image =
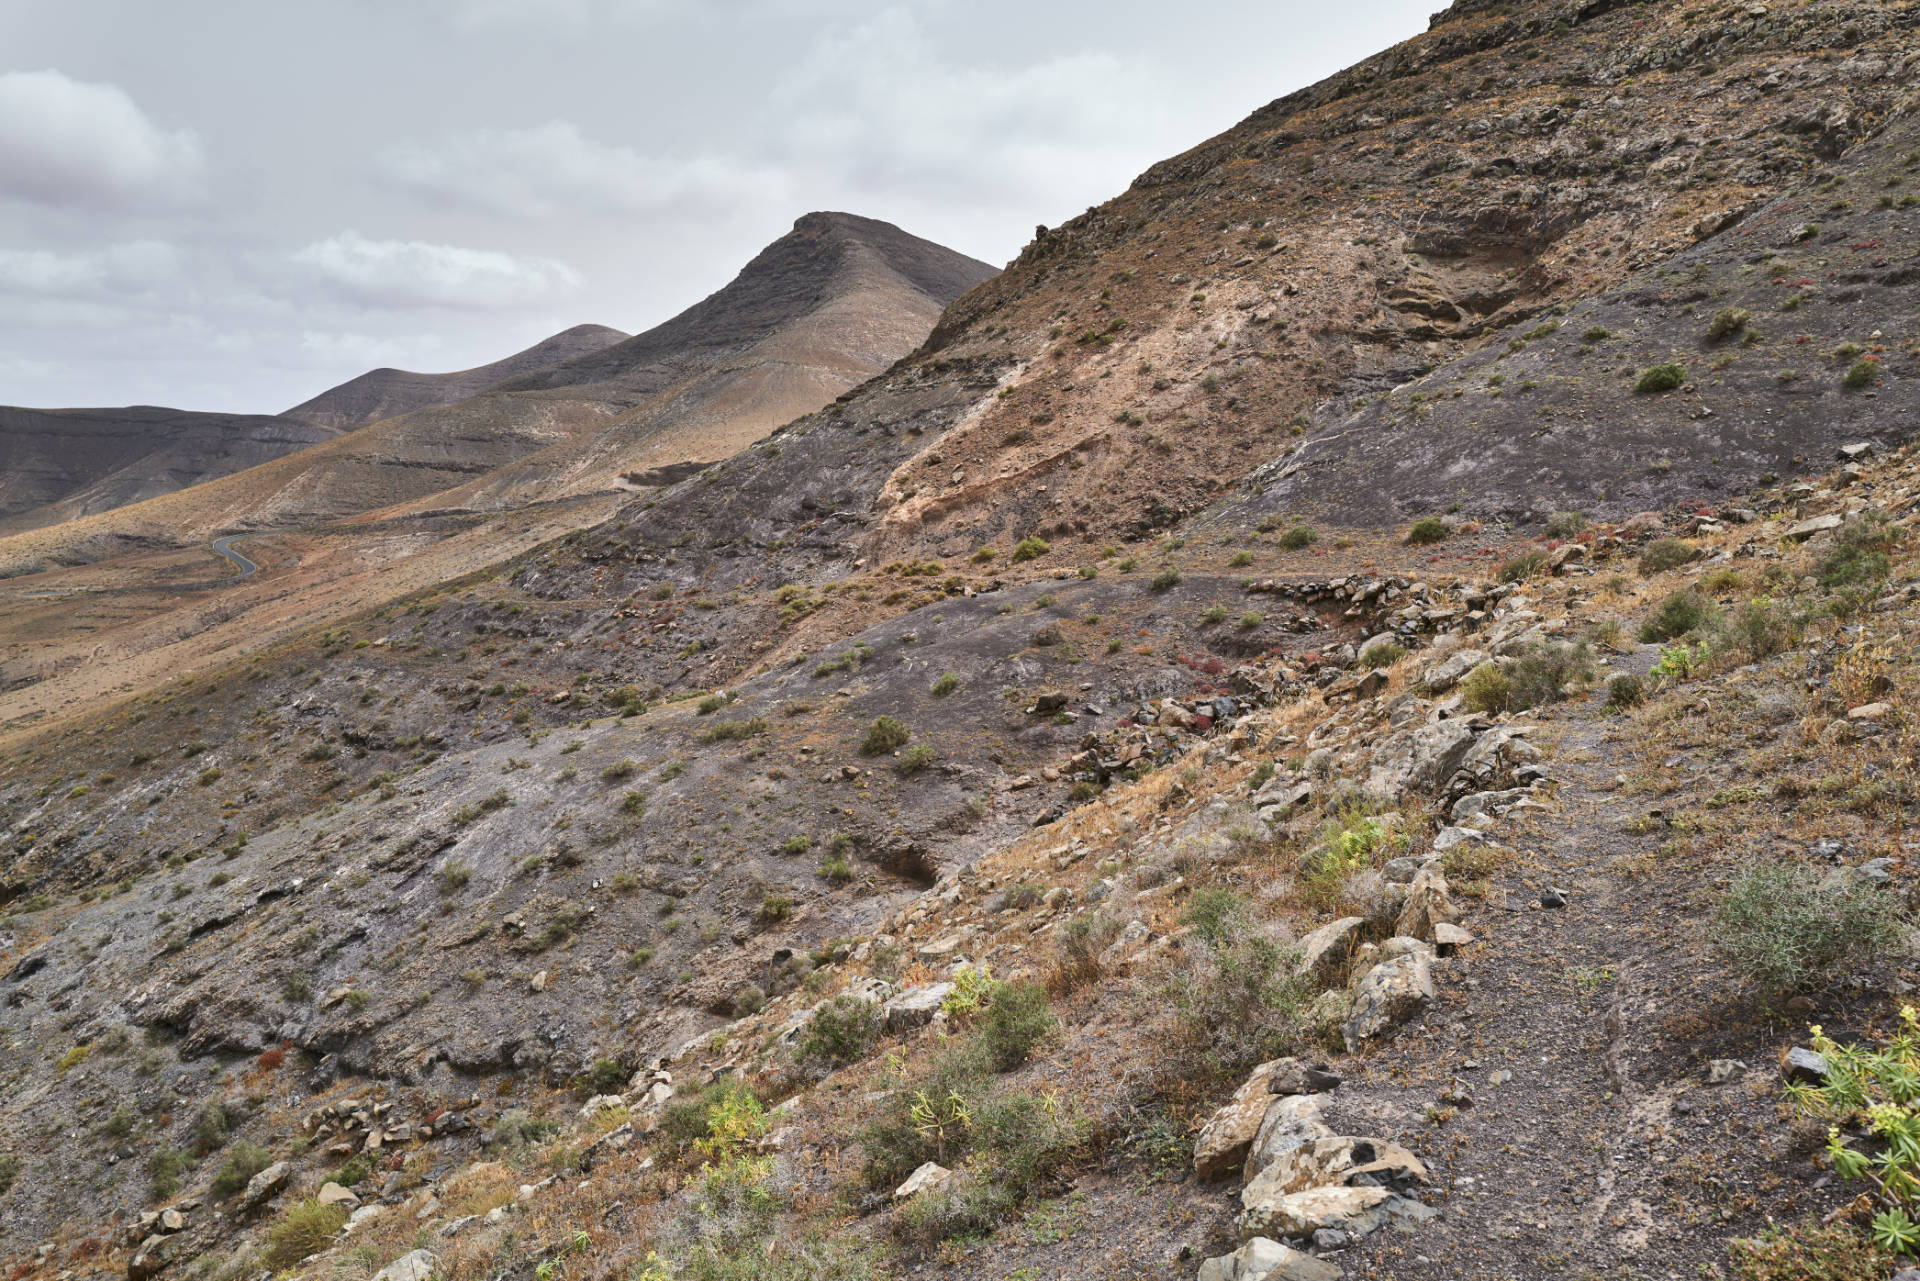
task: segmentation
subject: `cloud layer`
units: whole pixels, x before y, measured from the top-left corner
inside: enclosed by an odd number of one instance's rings
[[[0,74],[0,196],[52,206],[131,205],[144,200],[177,200],[195,191],[205,164],[200,143],[191,132],[160,129],[117,85],[76,81],[56,70]]]

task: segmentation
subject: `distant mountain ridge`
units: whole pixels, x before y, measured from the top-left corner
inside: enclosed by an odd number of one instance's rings
[[[452,373],[430,374],[390,368],[375,369],[334,387],[284,412],[283,417],[346,431],[388,417],[467,399],[502,381],[597,351],[629,338],[623,331],[600,325],[586,324],[573,327],[496,362]]]
[[[335,427],[278,416],[207,413],[160,407],[38,409],[0,406],[0,530],[29,528],[82,517],[157,496],[236,472],[330,439],[339,433]]]

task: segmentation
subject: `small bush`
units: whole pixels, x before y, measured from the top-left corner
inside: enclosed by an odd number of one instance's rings
[[[1638,569],[1641,575],[1648,576],[1677,569],[1689,563],[1694,558],[1694,548],[1679,539],[1661,538],[1648,545],[1639,558]]]
[[[1408,651],[1395,640],[1371,646],[1360,655],[1360,666],[1369,669],[1380,669],[1390,667],[1405,657]]]
[[[790,856],[797,856],[806,854],[814,845],[814,838],[810,835],[796,834],[781,844],[781,853]]]
[[[935,754],[932,748],[924,745],[909,747],[902,753],[896,765],[897,772],[904,777],[912,777],[931,767],[935,760]]]
[[[608,765],[601,771],[601,779],[606,782],[620,782],[631,778],[637,771],[637,765],[633,761],[624,759]]]
[[[1706,626],[1718,616],[1718,608],[1714,602],[1696,590],[1690,589],[1674,593],[1661,602],[1642,624],[1638,635],[1642,643],[1657,643],[1688,635]]]
[[[1678,363],[1663,363],[1651,367],[1644,371],[1636,383],[1634,390],[1639,394],[1663,393],[1677,389],[1685,383],[1687,375],[1685,367]]]
[[[290,1267],[326,1248],[344,1225],[349,1213],[343,1204],[323,1204],[316,1199],[308,1199],[289,1208],[280,1220],[268,1230],[264,1261],[276,1270]]]
[[[1724,308],[1715,313],[1709,323],[1706,332],[1706,337],[1709,342],[1718,342],[1734,336],[1745,329],[1751,318],[1750,311],[1740,308]]]
[[[1428,517],[1415,522],[1410,528],[1406,536],[1406,542],[1412,545],[1430,545],[1444,541],[1449,535],[1450,531],[1444,521],[1437,517]]]
[[[226,1159],[212,1181],[211,1188],[216,1196],[227,1197],[242,1191],[253,1177],[272,1163],[272,1154],[263,1147],[244,1140],[235,1143],[230,1149]]]
[[[1030,536],[1017,542],[1011,554],[1011,559],[1015,564],[1043,557],[1051,551],[1050,544],[1044,540],[1034,536]]]
[[[720,694],[711,694],[700,699],[696,706],[696,714],[702,716],[710,715],[724,709],[728,704],[728,700]]]
[[[181,1177],[192,1165],[192,1160],[186,1152],[176,1148],[167,1147],[156,1150],[148,1160],[148,1171],[155,1196],[164,1200],[172,1197],[179,1189]]]
[[[746,720],[720,721],[713,724],[699,736],[701,743],[715,743],[727,741],[741,741],[765,732],[769,726],[764,718],[756,717]]]
[[[1825,882],[1812,868],[1795,862],[1769,860],[1750,864],[1735,880],[1713,914],[1706,936],[1711,949],[1742,977],[1780,994],[1804,990],[1845,970],[1885,955],[1900,942],[1905,924],[1893,896],[1875,885],[1843,876]]]
[[[1519,711],[1560,701],[1567,686],[1590,679],[1593,671],[1591,648],[1583,641],[1571,643],[1548,641],[1529,646],[1511,661],[1506,672],[1510,685],[1508,704],[1510,710]]]
[[[881,1014],[879,1006],[870,1001],[842,994],[816,1010],[799,1042],[799,1052],[804,1057],[842,1064],[854,1062],[863,1057],[881,1029]]]
[[[1293,972],[1292,957],[1243,902],[1235,902],[1223,911],[1211,937],[1198,936],[1190,964],[1170,978],[1166,992],[1168,1030],[1173,1047],[1209,1073],[1230,1076],[1312,1042],[1305,1011],[1318,992]],[[1177,1072],[1184,1067],[1174,1060],[1166,1065]]]
[[[1875,585],[1890,573],[1889,551],[1896,543],[1899,530],[1877,515],[1862,515],[1850,519],[1834,531],[1832,547],[1815,563],[1813,574],[1819,585],[1829,591]]]
[[[1318,533],[1310,526],[1303,523],[1292,526],[1280,536],[1279,542],[1282,547],[1289,550],[1301,550],[1311,545],[1318,540]]]
[[[1166,567],[1157,572],[1150,581],[1150,588],[1155,591],[1166,591],[1179,584],[1181,580],[1181,576],[1178,570],[1172,567]]]
[[[647,793],[636,790],[628,790],[623,796],[620,809],[623,813],[637,818],[644,816],[647,798]]]
[[[1789,611],[1766,598],[1746,601],[1727,627],[1727,639],[1754,660],[1763,659],[1784,651],[1796,643],[1797,629]]]
[[[1549,558],[1544,551],[1532,550],[1509,559],[1500,566],[1497,575],[1502,583],[1520,582],[1544,574],[1549,567]]]
[[[847,859],[841,854],[833,853],[821,862],[818,874],[831,885],[840,886],[850,882],[855,876]]]
[[[464,863],[448,862],[439,867],[437,878],[443,893],[452,894],[464,889],[471,880],[473,869]]]
[[[792,913],[792,899],[786,895],[778,892],[770,892],[765,894],[757,912],[757,918],[763,923],[771,924],[786,920]]]
[[[1546,523],[1545,532],[1548,537],[1564,540],[1573,538],[1584,530],[1588,523],[1586,516],[1578,511],[1567,510],[1553,512]]]
[[[1733,1240],[1728,1245],[1735,1281],[1886,1281],[1892,1264],[1864,1234],[1846,1222],[1827,1225],[1811,1219],[1794,1227],[1770,1226],[1759,1237]]]
[[[1624,674],[1609,682],[1608,691],[1607,708],[1614,710],[1623,710],[1640,705],[1645,699],[1645,681],[1637,675]]]
[[[764,1008],[766,1003],[766,993],[757,985],[749,984],[737,991],[732,998],[732,1013],[735,1018],[747,1017],[758,1012]]]
[[[859,748],[860,755],[876,755],[895,750],[906,745],[910,739],[912,733],[905,724],[893,717],[883,715],[873,722]]]
[[[218,1149],[226,1144],[229,1131],[229,1119],[224,1108],[219,1103],[209,1103],[200,1110],[194,1124],[194,1139],[197,1152],[203,1156]]]
[[[1494,713],[1506,710],[1512,698],[1512,683],[1495,663],[1488,661],[1476,666],[1461,682],[1462,707],[1469,712]]]
[[[930,693],[935,697],[943,698],[949,695],[959,687],[959,679],[953,673],[947,673],[938,678],[930,688]]]
[[[1102,952],[1114,942],[1122,927],[1118,921],[1099,913],[1089,912],[1071,918],[1058,932],[1047,965],[1047,989],[1057,995],[1070,993],[1098,979],[1100,972],[1099,959]]]
[[[1879,359],[1873,356],[1864,356],[1853,363],[1842,381],[1847,388],[1858,390],[1872,385],[1880,375],[1881,367]]]

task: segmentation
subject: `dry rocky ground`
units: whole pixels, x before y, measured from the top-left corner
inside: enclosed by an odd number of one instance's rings
[[[913,358],[713,467],[624,503],[598,525],[184,672],[143,694],[15,735],[0,782],[6,1175],[0,1237],[13,1281],[42,1276],[498,1278],[1131,1277],[1878,1277],[1894,1264],[1863,1246],[1864,1206],[1783,1092],[1782,1056],[1817,1022],[1845,1042],[1888,1033],[1917,961],[1884,927],[1912,893],[1918,459],[1904,450],[1907,10],[1892,5],[1459,5],[1423,36],[1265,110],[1032,245],[1008,271],[960,299]],[[1765,860],[1808,869],[1865,924],[1830,970],[1787,990],[1705,928]],[[1803,322],[1806,380],[1757,376]],[[1785,236],[1813,198],[1846,243]],[[1457,455],[1452,479],[1393,459]]]

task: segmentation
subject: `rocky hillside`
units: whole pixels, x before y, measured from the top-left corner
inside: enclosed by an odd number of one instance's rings
[[[500,361],[453,373],[427,374],[388,368],[374,369],[285,411],[283,416],[342,430],[425,408],[466,400],[512,378],[596,352],[631,337],[620,331],[597,325],[577,325]]]
[[[9,1211],[0,1226],[14,1275],[253,1276],[742,1278],[1731,1276],[1888,1278],[1904,1228],[1826,1133],[1867,1146],[1845,1045],[1881,1043],[1920,976],[1910,937],[1920,467],[1892,405],[1911,319],[1901,272],[1910,16],[1897,6],[1461,5],[1418,38],[1266,108],[1034,245],[953,303],[910,357],[691,476],[662,465],[593,527],[14,739],[0,780]],[[839,218],[805,219],[766,271],[818,249],[878,280],[926,273]],[[650,354],[631,366],[680,387],[708,385]],[[822,337],[863,332],[816,292]],[[551,370],[503,396],[573,395]],[[716,305],[702,331],[761,347]]]
[[[334,428],[282,416],[228,415],[139,406],[120,409],[30,409],[0,406],[0,532],[19,531],[70,520],[162,495],[266,462],[333,438]]]

